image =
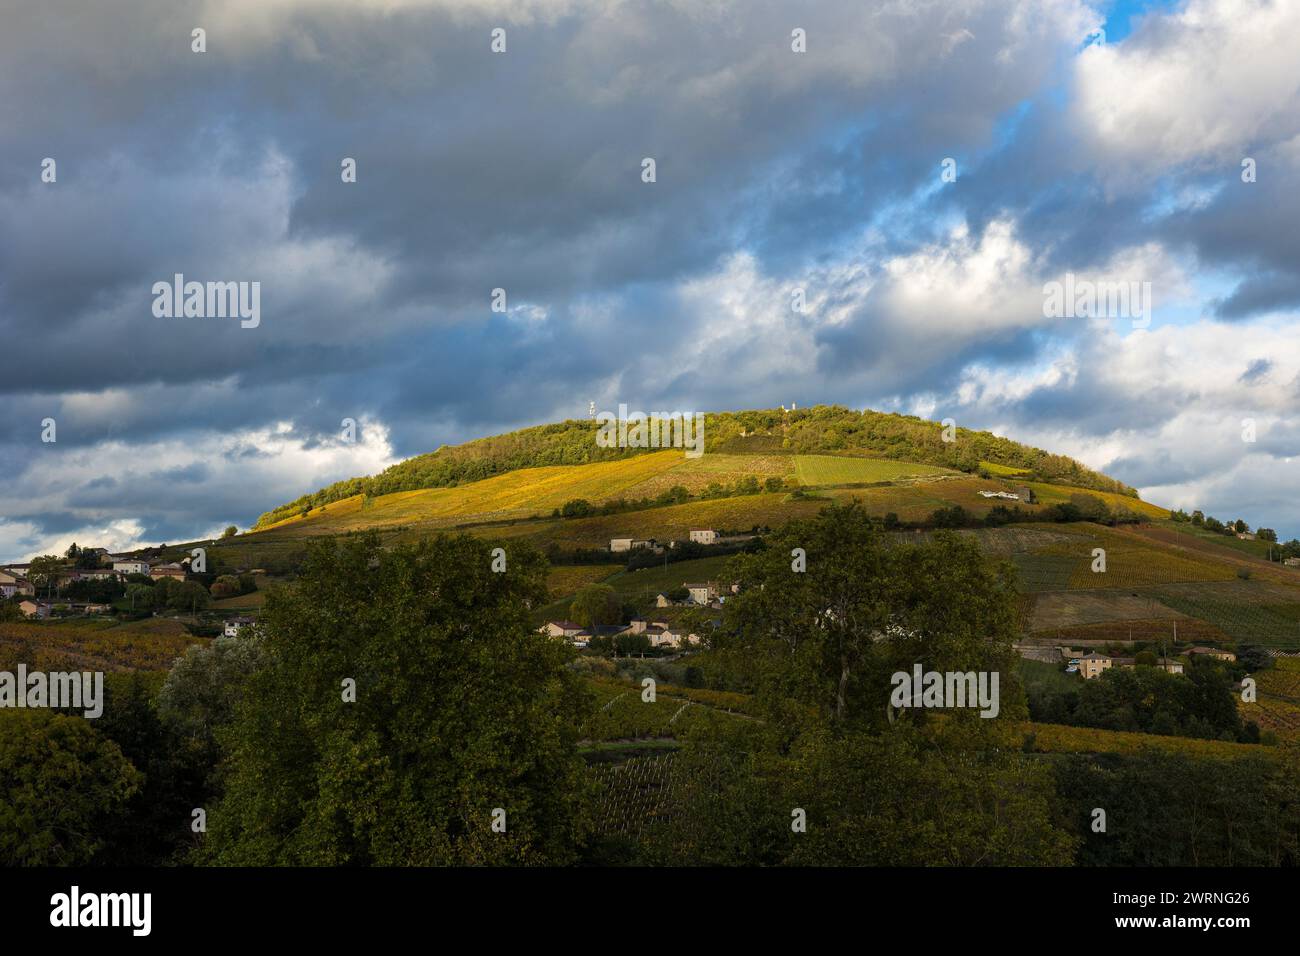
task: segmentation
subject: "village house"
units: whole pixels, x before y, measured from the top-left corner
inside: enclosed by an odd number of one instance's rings
[[[553,638],[571,640],[581,634],[585,630],[581,625],[571,621],[548,621],[537,630]]]
[[[124,575],[136,574],[147,575],[150,573],[150,566],[147,561],[132,559],[115,560],[112,566],[114,571]]]
[[[656,596],[655,603],[656,607],[661,608],[673,606],[675,602],[673,602],[665,593],[660,593]]]
[[[47,618],[50,614],[51,606],[45,603],[28,600],[24,600],[19,605],[20,610],[27,618],[42,619]]]
[[[1222,649],[1203,646],[1197,646],[1187,650],[1186,654],[1190,657],[1194,657],[1200,655],[1207,655],[1223,661],[1235,661],[1236,657],[1234,653]]]
[[[169,563],[152,567],[149,572],[150,578],[156,581],[165,578],[169,578],[181,580],[185,580],[185,570],[179,563]]]
[[[5,571],[0,571],[0,596],[7,599],[17,595],[34,596],[36,590],[27,579],[17,574]]]
[[[683,587],[688,591],[691,603],[708,606],[717,596],[717,589],[710,583],[684,583]]]
[[[1171,659],[1163,658],[1158,660],[1156,666],[1160,669],[1172,674],[1181,674],[1185,671],[1183,663]]]
[[[719,536],[718,531],[711,529],[690,529],[689,533],[689,537],[692,542],[704,545],[711,545],[717,543]]]
[[[1282,563],[1286,566],[1291,567],[1300,567],[1300,557],[1285,558]]]
[[[1235,536],[1239,539],[1244,540],[1256,540],[1256,534],[1249,532],[1240,532]]]
[[[253,618],[244,616],[237,616],[225,622],[223,630],[224,637],[238,637],[241,631],[255,623]]]

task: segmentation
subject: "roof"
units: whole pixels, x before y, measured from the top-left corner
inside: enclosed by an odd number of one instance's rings
[[[1100,654],[1096,652],[1092,652],[1082,656],[1079,660],[1111,660],[1111,658],[1107,655]]]
[[[708,588],[712,587],[712,585],[706,582],[707,583],[684,583],[682,586],[687,589]]]
[[[559,621],[548,621],[546,625],[554,625],[566,630],[581,630],[583,626],[575,622],[564,620]]]

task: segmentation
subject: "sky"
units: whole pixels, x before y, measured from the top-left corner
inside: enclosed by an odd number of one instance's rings
[[[311,490],[450,443],[618,407],[703,411],[833,403],[944,418],[1073,457],[1139,488],[1144,499],[1300,535],[1300,229],[1300,4],[1246,0],[1114,3],[1077,0],[825,0],[814,5],[745,0],[154,0],[118,3],[0,0],[0,561],[92,544],[117,550],[211,536]],[[260,319],[156,315],[155,282],[260,282]],[[1069,275],[1082,284],[1121,281],[1150,290],[1150,308],[1113,316],[1047,309],[1047,287]],[[342,419],[359,422],[358,441],[343,441]],[[505,312],[492,311],[493,289],[505,290]]]

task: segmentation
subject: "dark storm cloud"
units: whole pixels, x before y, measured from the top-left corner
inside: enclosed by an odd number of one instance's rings
[[[971,365],[1019,366],[1076,333],[1043,326],[1033,298],[997,285],[975,315],[955,308],[942,335],[904,307],[880,265],[926,248],[963,220],[976,240],[1005,220],[1034,259],[1024,278],[1031,290],[1040,270],[1093,267],[1153,235],[1233,270],[1236,289],[1219,308],[1230,318],[1288,304],[1297,273],[1293,189],[1278,161],[1248,195],[1219,195],[1193,212],[1151,213],[1152,202],[1184,183],[1205,187],[1203,170],[1114,201],[1060,106],[1071,54],[1097,17],[1072,1],[898,7],[835,1],[792,10],[786,3],[273,4],[142,0],[125,6],[54,2],[7,8],[0,38],[0,380],[0,466],[46,511],[140,521],[147,536],[177,538],[257,512],[362,467],[334,455],[342,418],[354,418],[401,456],[542,420],[585,416],[587,402],[622,397],[647,407],[731,408],[829,400],[853,404],[953,389]],[[1072,386],[1036,391],[1023,416],[1103,435],[1119,421],[1149,426],[1174,405],[1168,397],[1136,409],[1085,374]],[[262,325],[243,330],[234,319],[155,318],[151,287],[179,273],[198,281],[260,281]],[[743,254],[759,278],[728,336],[715,296],[683,292],[731,268]],[[60,455],[83,453],[76,485],[53,490],[45,477],[55,449],[37,447],[41,418],[58,419]],[[805,279],[838,316],[755,318]],[[166,462],[97,477],[97,448],[168,448]],[[242,487],[231,476],[275,464],[258,430],[293,447],[295,474]],[[958,159],[959,183],[934,190],[943,158]],[[860,247],[870,290],[843,273]],[[510,52],[490,54],[488,29],[506,26]],[[43,157],[58,159],[58,183],[38,182]],[[190,29],[208,29],[208,53],[190,53]],[[789,51],[793,26],[807,29],[809,53]],[[510,315],[488,310],[495,287],[507,290]],[[640,182],[642,157],[657,160],[657,183]],[[342,158],[357,160],[357,183],[340,182]]]

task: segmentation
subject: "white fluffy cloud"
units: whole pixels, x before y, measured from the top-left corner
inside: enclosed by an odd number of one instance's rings
[[[1107,179],[1139,181],[1179,164],[1225,164],[1230,171],[1244,158],[1300,134],[1300,3],[1250,0],[1189,0],[1182,10],[1146,18],[1135,32],[1119,44],[1089,46],[1076,59],[1076,120]]]

